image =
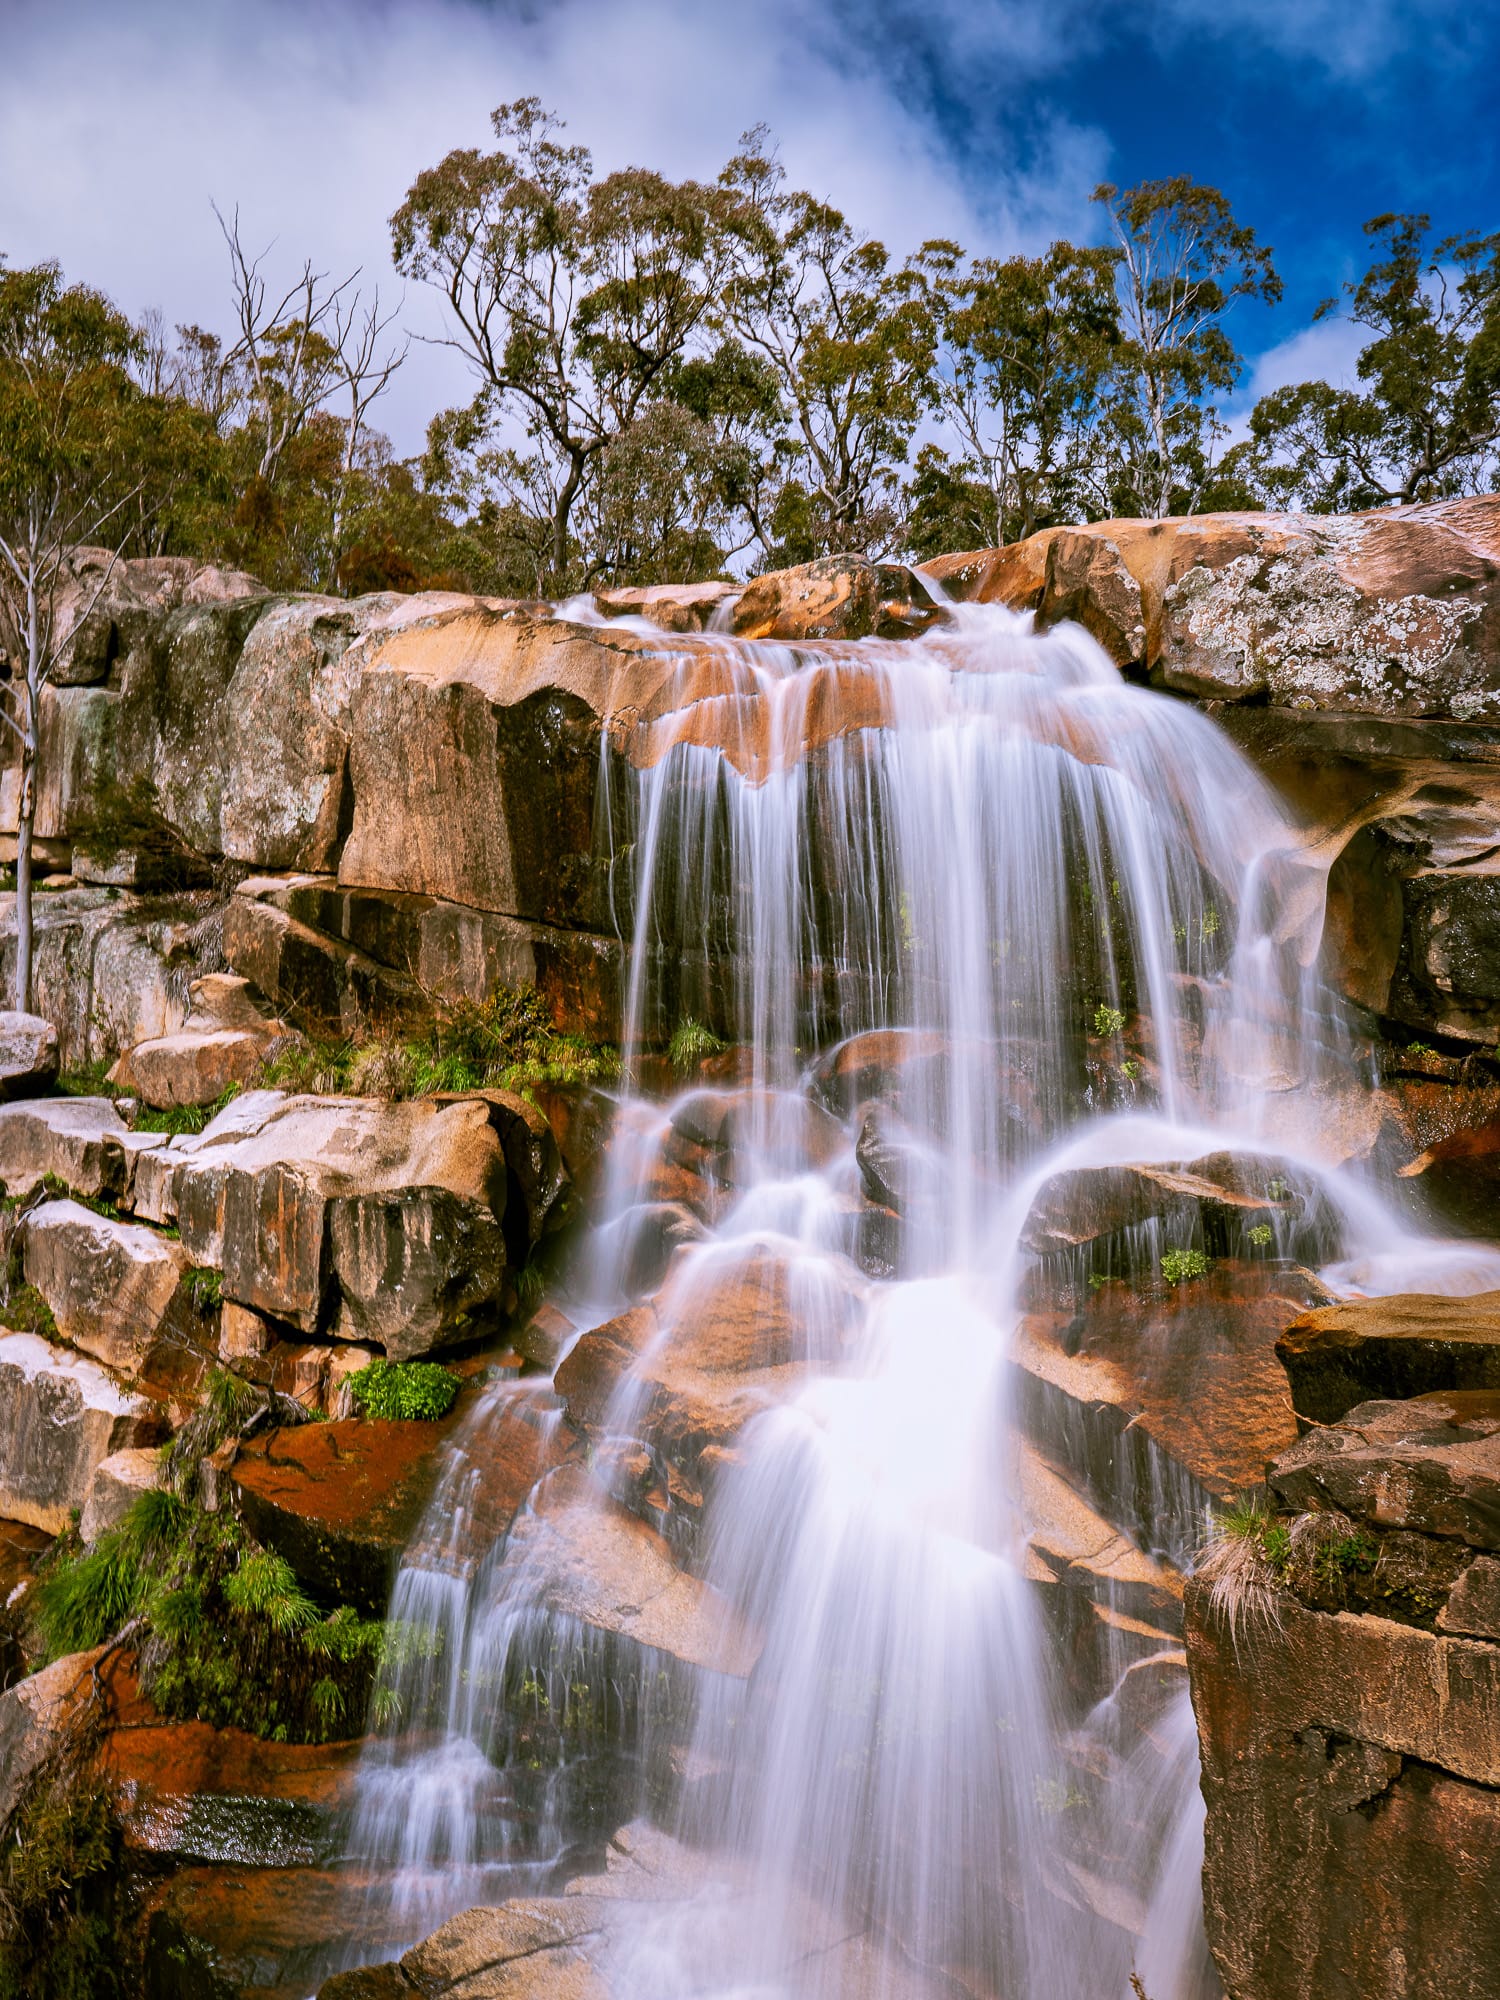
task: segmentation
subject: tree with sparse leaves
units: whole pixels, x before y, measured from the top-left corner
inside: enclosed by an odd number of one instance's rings
[[[1090,479],[1099,513],[1149,517],[1191,513],[1225,498],[1215,487],[1218,449],[1225,433],[1217,402],[1239,381],[1244,365],[1225,320],[1238,300],[1277,301],[1283,289],[1269,250],[1249,226],[1238,223],[1224,194],[1180,176],[1124,190],[1102,184],[1092,197],[1106,211],[1115,254],[1121,334],[1103,397],[1098,438]]]
[[[1345,287],[1348,317],[1371,335],[1357,361],[1358,390],[1315,381],[1278,389],[1258,401],[1251,422],[1255,468],[1270,503],[1325,512],[1424,501],[1495,489],[1500,483],[1500,234],[1463,233],[1430,243],[1430,220],[1426,215],[1383,214],[1364,225],[1378,252],[1366,275]],[[1318,307],[1315,321],[1337,313],[1340,301],[1331,298]]]
[[[106,586],[114,561],[140,526],[141,509],[162,504],[166,488],[151,492],[153,470],[170,483],[172,459],[161,447],[165,405],[139,388],[131,375],[142,345],[138,331],[101,294],[82,285],[66,286],[55,263],[0,272],[0,639],[7,657],[7,674],[0,686],[0,714],[17,747],[17,953],[13,1000],[22,1011],[31,1007],[33,973],[32,856],[39,783],[42,701],[71,632],[84,621]],[[91,587],[80,587],[68,559],[78,545],[103,545],[112,552]],[[66,619],[59,602],[71,592]]]

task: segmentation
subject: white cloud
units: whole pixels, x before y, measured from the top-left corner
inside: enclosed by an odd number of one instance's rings
[[[1356,369],[1357,358],[1371,337],[1369,331],[1344,318],[1332,317],[1307,327],[1260,354],[1255,360],[1245,391],[1245,401],[1250,405],[1275,389],[1320,379],[1336,387],[1359,387]]]
[[[910,102],[887,39],[838,33],[831,0],[818,12],[794,0],[762,0],[754,10],[702,0],[560,0],[546,8],[449,0],[145,0],[126,9],[91,0],[53,6],[0,0],[8,77],[0,140],[0,248],[17,264],[51,256],[135,313],[159,305],[169,322],[227,323],[226,254],[209,204],[240,205],[247,244],[276,243],[275,258],[295,270],[304,255],[340,275],[357,265],[394,296],[386,222],[416,172],[455,145],[486,145],[494,105],[534,91],[558,109],[606,169],[639,159],[675,175],[712,176],[746,127],[765,118],[778,133],[789,173],[845,207],[853,220],[903,250],[938,232],[987,250],[1036,245],[1058,230],[1087,228],[1086,193],[1108,164],[1103,135],[1059,121],[1027,124],[1025,145],[1008,143],[1004,106],[993,113],[995,170],[967,189],[935,123]],[[453,353],[418,348],[380,412],[401,449],[415,450],[432,409],[467,394],[464,366]],[[418,333],[442,330],[436,299],[409,292],[404,319]],[[1038,37],[1016,45],[1015,74],[1049,58]],[[1007,0],[1012,26],[1034,14],[1033,0]]]
[[[1161,34],[1205,34],[1252,43],[1273,54],[1311,65],[1345,81],[1359,84],[1371,80],[1400,55],[1415,48],[1426,56],[1460,59],[1468,36],[1477,26],[1469,0],[1362,0],[1355,6],[1348,0],[1159,0],[1154,25]]]

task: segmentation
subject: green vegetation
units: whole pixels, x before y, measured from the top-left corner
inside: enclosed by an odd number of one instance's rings
[[[723,1051],[728,1045],[699,1022],[689,1017],[682,1020],[670,1040],[668,1054],[672,1068],[680,1076],[687,1076],[705,1059]]]
[[[212,1513],[162,1487],[142,1495],[122,1525],[85,1550],[74,1533],[61,1538],[37,1586],[37,1623],[50,1657],[59,1657],[128,1633],[138,1655],[141,1690],[169,1717],[238,1727],[282,1741],[323,1741],[359,1725],[387,1644],[384,1623],[362,1619],[347,1605],[327,1613],[308,1596],[283,1558],[252,1543],[239,1523],[227,1513]]]
[[[200,1312],[214,1312],[221,1308],[223,1302],[222,1281],[222,1272],[212,1267],[195,1267],[188,1272],[186,1281],[190,1297]]]
[[[205,1130],[215,1117],[240,1095],[240,1085],[231,1083],[217,1099],[207,1106],[174,1106],[160,1109],[142,1108],[133,1119],[133,1129],[173,1136],[195,1135]]]
[[[375,1096],[396,1100],[492,1088],[524,1091],[539,1084],[610,1082],[620,1073],[617,1051],[558,1030],[535,987],[501,988],[483,1003],[456,1005],[422,1034],[294,1043],[282,1047],[264,1067],[259,1081],[267,1086],[297,1092]]]
[[[1122,1010],[1100,1002],[1096,1007],[1093,1016],[1093,1033],[1101,1037],[1118,1035],[1124,1030],[1125,1016]]]
[[[1274,1232],[1270,1224],[1261,1223],[1252,1226],[1247,1233],[1249,1243],[1258,1248],[1265,1248],[1271,1244]]]
[[[86,1721],[30,1781],[0,1830],[0,2000],[114,2000],[125,1991],[111,1909],[122,1861],[121,1835],[109,1786],[87,1768],[98,1730]]]
[[[403,1420],[437,1420],[447,1414],[459,1392],[459,1379],[440,1365],[427,1362],[393,1363],[379,1359],[348,1378],[349,1392],[363,1414],[373,1418]]]
[[[43,1295],[31,1283],[11,1284],[4,1305],[5,1325],[13,1331],[33,1333],[50,1342],[58,1340],[58,1330],[54,1316]]]
[[[1160,1261],[1163,1276],[1168,1284],[1174,1287],[1206,1275],[1211,1266],[1211,1260],[1204,1251],[1196,1248],[1175,1248],[1163,1254]]]

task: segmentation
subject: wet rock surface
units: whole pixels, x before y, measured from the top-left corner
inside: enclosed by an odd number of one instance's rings
[[[1336,1423],[1357,1405],[1376,1400],[1397,1400],[1445,1389],[1500,1391],[1500,1294],[1461,1298],[1403,1295],[1322,1306],[1294,1320],[1277,1342],[1277,1354],[1286,1370],[1297,1413],[1318,1424]]]

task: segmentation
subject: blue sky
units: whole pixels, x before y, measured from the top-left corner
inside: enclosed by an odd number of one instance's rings
[[[712,175],[746,126],[764,119],[777,131],[789,170],[901,252],[937,233],[995,253],[1098,230],[1087,198],[1094,184],[1185,172],[1220,186],[1276,251],[1288,295],[1276,311],[1242,310],[1235,330],[1256,365],[1243,394],[1312,373],[1348,374],[1357,344],[1348,327],[1307,328],[1314,304],[1360,268],[1362,221],[1383,208],[1427,208],[1441,229],[1500,227],[1500,3],[1490,0],[1074,0],[129,0],[0,0],[7,83],[0,105],[0,247],[16,262],[53,254],[137,313],[154,304],[172,321],[227,322],[224,255],[209,202],[242,206],[247,236],[288,269],[307,255],[341,275],[357,264],[392,297],[385,221],[414,174],[452,145],[485,143],[489,108],[528,91],[544,96],[607,167],[639,159],[676,174]],[[467,391],[454,356],[418,350],[382,411],[401,449],[417,448],[427,414]],[[440,330],[435,301],[409,293],[404,315],[417,332]]]

